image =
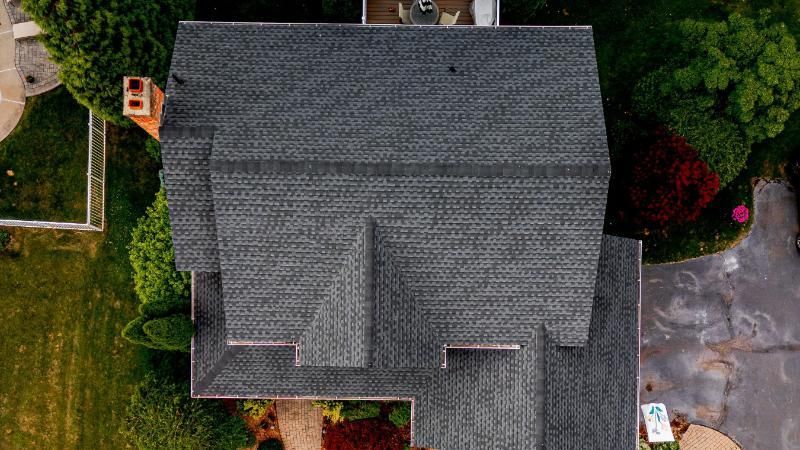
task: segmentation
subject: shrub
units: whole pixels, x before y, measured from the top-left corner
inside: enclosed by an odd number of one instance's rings
[[[641,222],[662,227],[668,223],[677,224],[696,220],[704,208],[712,201],[719,189],[719,179],[698,156],[696,151],[686,143],[684,138],[677,136],[667,136],[661,138],[645,152],[639,156],[635,164],[629,195],[633,209]]]
[[[401,428],[405,426],[410,422],[411,418],[411,406],[410,402],[398,402],[389,415],[389,419],[396,427]]]
[[[4,250],[10,243],[11,239],[11,234],[6,230],[0,229],[0,250]]]
[[[254,418],[260,418],[265,415],[269,407],[273,404],[273,400],[263,399],[246,399],[237,401],[237,406],[242,414]]]
[[[342,410],[342,417],[350,422],[355,421],[374,418],[380,416],[381,404],[375,401],[346,401]]]
[[[342,410],[344,407],[344,403],[341,401],[316,400],[312,402],[312,405],[321,409],[323,417],[327,418],[331,423],[336,424],[342,421],[344,418],[342,415]]]
[[[145,216],[139,219],[132,233],[132,240],[130,246],[130,260],[133,270],[134,288],[141,302],[146,303],[154,300],[171,301],[188,298],[190,285],[190,274],[186,272],[178,272],[175,267],[174,251],[172,243],[169,213],[165,192],[163,188],[156,195],[155,201],[147,210]]]
[[[399,429],[385,420],[371,419],[352,422],[344,422],[328,428],[324,437],[323,446],[326,450],[402,450],[406,447],[407,443]]]
[[[136,388],[127,409],[126,426],[123,432],[138,449],[210,449],[233,450],[252,445],[252,436],[247,433],[244,422],[240,417],[227,414],[219,400],[191,399],[185,386],[157,380],[150,374]]]
[[[187,352],[190,350],[191,338],[194,332],[193,324],[189,316],[178,314],[166,317],[150,319],[144,316],[140,316],[128,323],[122,332],[122,336],[132,342],[158,350]]]
[[[259,445],[258,450],[283,450],[284,448],[283,444],[280,440],[274,439],[270,439],[263,442]]]
[[[191,0],[174,0],[152,1],[122,0],[115,1],[77,0],[66,2],[51,0],[25,0],[24,8],[41,27],[43,32],[40,37],[54,62],[60,66],[59,78],[77,101],[104,119],[120,124],[125,122],[121,115],[122,79],[124,75],[150,76],[163,85],[167,77],[177,24],[179,20],[192,18],[195,2]]]
[[[150,157],[157,162],[161,160],[161,155],[160,142],[152,137],[148,137],[145,143],[145,150]]]

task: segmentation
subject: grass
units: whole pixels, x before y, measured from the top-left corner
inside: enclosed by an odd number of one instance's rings
[[[139,302],[134,295],[126,247],[135,221],[151,201],[158,185],[155,167],[144,153],[142,133],[136,130],[124,131],[110,128],[107,197],[107,230],[102,233],[12,229],[13,239],[9,249],[0,256],[0,316],[4,317],[0,331],[0,351],[4,356],[4,370],[0,371],[0,448],[76,448],[99,449],[124,448],[126,444],[119,433],[132,387],[140,379],[149,359],[146,352],[122,338],[119,331],[134,315]]]
[[[754,16],[759,9],[770,8],[777,19],[784,21],[795,36],[800,36],[800,0],[757,0],[746,2],[727,0],[611,0],[594,2],[576,1],[552,2],[536,16],[535,23],[554,25],[588,24],[593,26],[598,66],[610,152],[614,174],[611,181],[608,209],[606,216],[606,232],[638,238],[643,241],[644,259],[647,263],[673,262],[722,251],[738,243],[749,231],[752,220],[743,225],[732,222],[730,215],[734,206],[744,203],[752,209],[752,189],[755,178],[786,178],[786,163],[799,153],[800,133],[800,114],[794,114],[781,135],[753,147],[747,169],[717,196],[696,222],[663,230],[646,230],[630,221],[626,203],[628,182],[626,175],[631,153],[642,147],[642,135],[649,125],[639,123],[630,110],[630,96],[636,83],[644,74],[664,64],[678,42],[670,40],[667,27],[685,18],[721,20],[733,11]]]
[[[23,115],[15,129],[0,144],[0,217],[7,219],[84,222],[86,217],[86,208],[88,149],[88,111],[77,103],[64,88],[60,87],[51,92],[27,99]]]

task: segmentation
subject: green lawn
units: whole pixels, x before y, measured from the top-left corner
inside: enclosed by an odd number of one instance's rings
[[[77,103],[64,88],[60,87],[48,93],[27,99],[23,115],[13,132],[0,143],[0,218],[54,221],[86,222],[86,208],[88,149],[88,111]],[[9,169],[14,175],[8,174]]]
[[[4,318],[0,331],[0,352],[4,361],[0,373],[0,449],[51,448],[108,449],[125,447],[119,432],[132,387],[139,380],[149,361],[143,350],[122,338],[119,333],[127,321],[134,317],[138,301],[134,295],[126,247],[134,221],[152,200],[158,184],[155,168],[144,152],[142,133],[135,129],[123,133],[116,130],[110,132],[107,197],[108,229],[103,233],[12,229],[12,246],[0,258],[0,317]]]

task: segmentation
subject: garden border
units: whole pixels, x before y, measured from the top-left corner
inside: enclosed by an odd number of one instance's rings
[[[19,220],[9,219],[0,219],[0,226],[68,230],[91,231],[103,231],[104,227],[105,186],[106,150],[106,122],[92,114],[90,109],[88,125],[89,129],[88,144],[87,193],[86,223]]]

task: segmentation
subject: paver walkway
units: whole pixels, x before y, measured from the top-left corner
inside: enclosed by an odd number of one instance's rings
[[[320,409],[313,407],[310,400],[276,400],[275,404],[279,426],[285,450],[320,450],[322,445],[322,435],[323,417]]]
[[[0,7],[0,140],[4,139],[16,126],[23,112],[26,98],[25,87],[16,67],[16,49],[12,29],[12,24],[5,7]]]
[[[689,422],[698,423],[723,431],[749,450],[800,449],[800,280],[800,257],[794,244],[799,224],[794,194],[785,184],[760,182],[755,191],[755,224],[751,233],[739,246],[725,252],[676,264],[646,266],[643,270],[641,392],[641,402],[663,402],[670,410],[687,414]]]
[[[692,424],[684,434],[680,444],[681,450],[742,450],[737,444],[728,437],[716,430],[703,426]]]

